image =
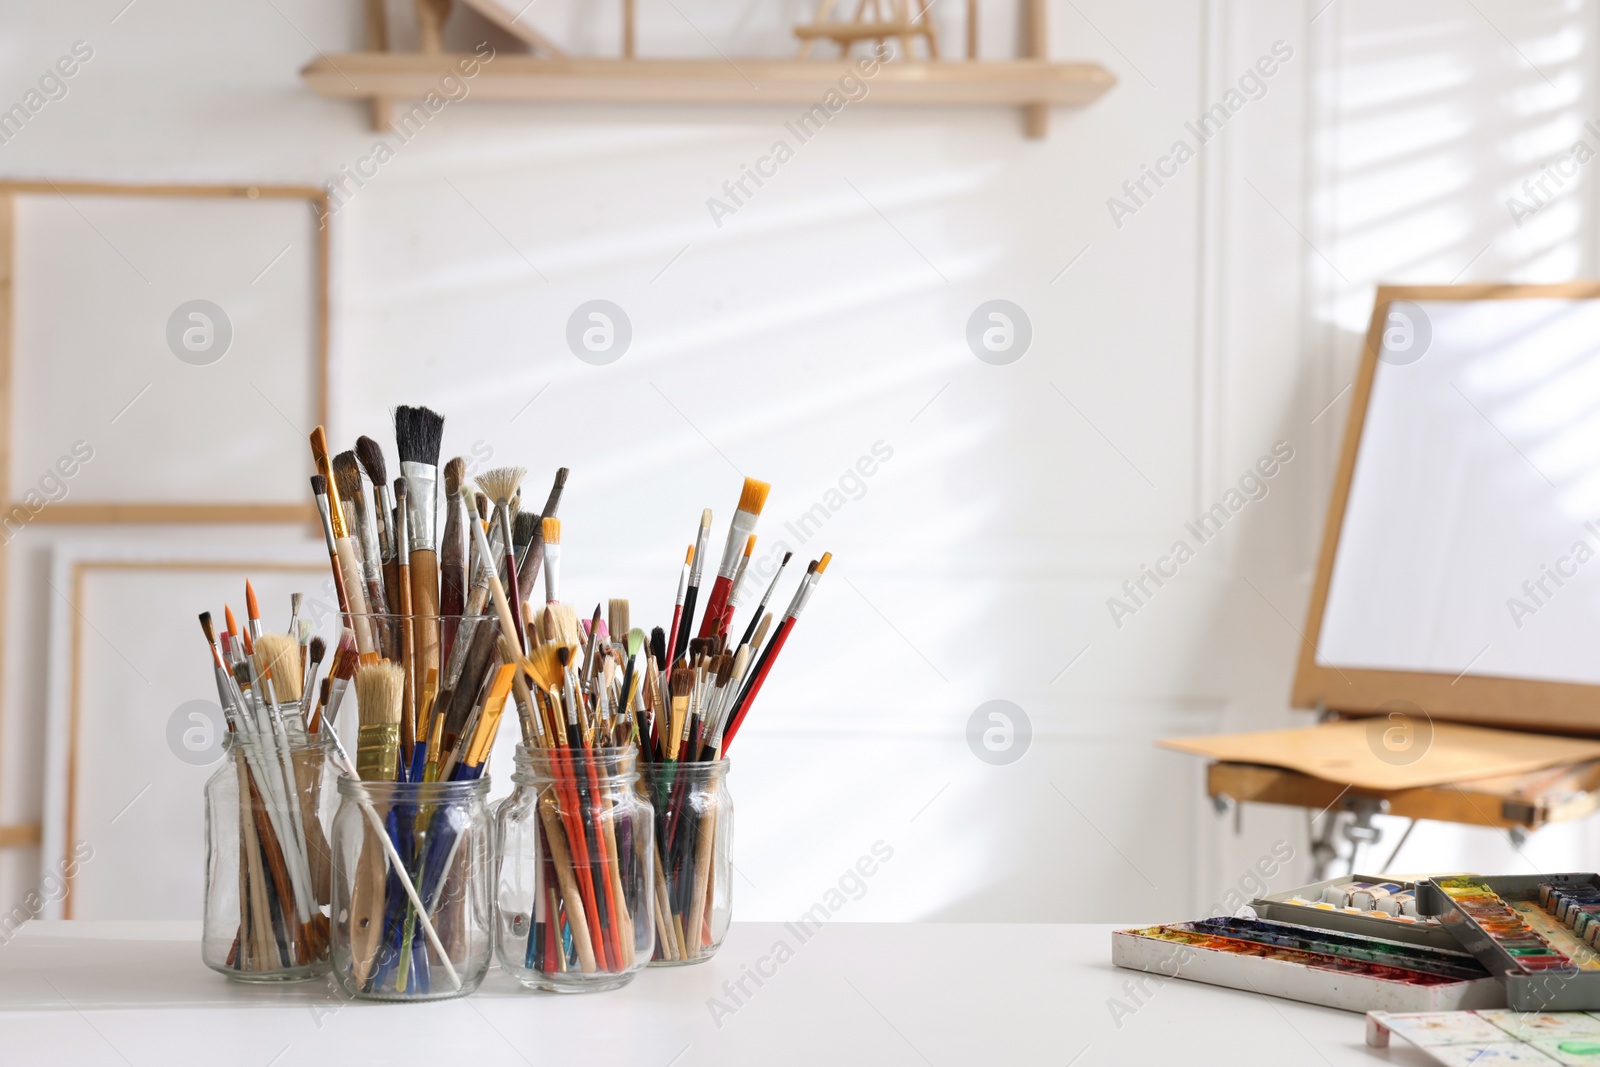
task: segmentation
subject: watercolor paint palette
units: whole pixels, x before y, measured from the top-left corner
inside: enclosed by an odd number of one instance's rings
[[[1437,1011],[1504,1006],[1504,988],[1468,954],[1263,919],[1214,918],[1198,921],[1117,931],[1113,935],[1112,963],[1122,967],[1352,1011]]]
[[[1600,1064],[1600,1017],[1587,1012],[1532,1013],[1508,1010],[1481,1010],[1432,1013],[1395,1013],[1375,1010],[1367,1015],[1366,1041],[1370,1047],[1387,1048],[1394,1034],[1416,1046],[1434,1062],[1451,1067],[1471,1065],[1528,1064],[1545,1067]]]
[[[1417,883],[1418,912],[1437,916],[1462,946],[1505,983],[1507,1006],[1516,1010],[1561,1012],[1600,1010],[1600,953],[1592,941],[1600,938],[1600,876],[1593,873],[1491,877],[1464,875],[1425,880]]]
[[[1257,917],[1460,952],[1460,943],[1437,919],[1417,913],[1412,882],[1358,874],[1332,879],[1254,899],[1249,903]]]

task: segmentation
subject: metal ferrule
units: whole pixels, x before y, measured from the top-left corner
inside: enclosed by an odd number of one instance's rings
[[[396,557],[396,532],[391,528],[392,524],[393,504],[390,498],[389,486],[374,483],[375,524],[381,561],[387,561]]]
[[[746,542],[756,526],[759,517],[756,513],[740,510],[735,513],[730,528],[717,574],[721,578],[733,578],[742,559]]]
[[[437,488],[438,468],[434,465],[412,462],[401,462],[401,470],[407,481],[410,534],[410,548],[412,552],[436,550]]]
[[[329,498],[325,495],[317,495],[315,499],[327,545],[330,555],[336,554],[336,540],[331,520]]]
[[[362,514],[358,516],[359,522],[358,530],[364,567],[369,585],[375,584],[381,589],[382,561],[376,523],[373,498],[363,494],[361,501],[362,507]],[[379,611],[378,605],[369,605],[369,611]]]
[[[804,605],[805,600],[815,574],[814,570],[806,574],[793,596],[789,605],[784,614],[784,618],[796,617]]]
[[[558,601],[559,580],[560,543],[553,544],[547,543],[545,547],[544,570],[546,597],[548,603],[554,603]]]
[[[787,615],[792,618],[796,617],[804,609],[820,580],[820,574],[812,573],[797,594],[797,603],[792,605]]]
[[[690,585],[699,587],[704,570],[703,566],[710,532],[708,527],[703,527],[698,532],[692,565]]]

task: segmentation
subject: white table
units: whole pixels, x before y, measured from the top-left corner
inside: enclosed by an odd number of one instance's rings
[[[232,983],[200,964],[198,922],[33,922],[0,950],[0,1065],[81,1064],[144,1067],[392,1064],[488,1067],[627,1065],[634,1067],[690,1067],[702,1064],[906,1065],[910,1067],[1033,1064],[1084,1067],[1175,1064],[1278,1067],[1427,1062],[1400,1041],[1385,1052],[1364,1047],[1363,1016],[1182,981],[1148,982],[1144,1005],[1117,1025],[1107,1004],[1139,976],[1109,965],[1111,926],[831,924],[804,942],[781,924],[737,923],[718,957],[704,966],[646,971],[625,990],[583,997],[528,993],[494,967],[477,995],[418,1006],[345,1002],[323,981],[264,988]],[[707,1004],[724,982],[755,966],[781,938],[795,953],[751,997],[718,1027]]]

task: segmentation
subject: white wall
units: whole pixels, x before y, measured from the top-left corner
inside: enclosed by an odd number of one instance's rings
[[[736,753],[741,917],[785,918],[809,905],[877,838],[893,844],[897,858],[841,919],[1028,920],[1176,918],[1221,896],[1279,836],[1305,851],[1299,813],[1252,808],[1235,836],[1210,810],[1197,761],[1153,748],[1162,735],[1304,722],[1284,706],[1350,373],[1376,281],[1554,279],[1593,270],[1591,181],[1516,229],[1503,201],[1593,111],[1594,5],[1348,0],[1052,4],[1051,54],[1104,62],[1120,84],[1090,107],[1057,111],[1048,140],[1023,140],[1016,111],[849,108],[736,215],[715,226],[704,201],[770,146],[790,109],[451,104],[335,216],[333,438],[381,432],[391,404],[425,402],[447,413],[446,453],[481,445],[532,470],[539,494],[557,464],[574,469],[564,509],[566,591],[578,604],[629,595],[637,622],[663,609],[700,506],[727,516],[742,471],[774,482],[763,536],[774,540],[880,440],[894,455],[799,553],[837,556]],[[19,10],[0,48],[0,102],[12,101],[74,40],[92,41],[96,59],[0,155],[4,175],[135,180],[318,182],[372,151],[365,107],[316,98],[295,75],[315,54],[359,48],[360,5],[279,0],[275,5],[95,1]],[[39,819],[43,648],[31,624],[52,596],[38,578],[60,530],[34,525],[13,546],[0,777],[0,824]],[[1265,499],[1252,504],[1136,614],[1115,624],[1106,602],[1280,440],[1295,450]],[[1172,145],[1280,40],[1294,52],[1205,148],[1119,226],[1106,202]],[[677,3],[724,52],[781,53],[804,5]],[[562,335],[571,310],[593,297],[616,301],[634,323],[634,344],[619,363],[593,368],[568,353]],[[1035,331],[1031,351],[1005,368],[978,362],[962,339],[972,309],[998,296],[1024,307]],[[963,739],[969,714],[993,698],[1024,707],[1035,735],[1025,759],[1002,768],[978,761]],[[1515,864],[1498,837],[1438,829],[1416,834],[1401,866]],[[669,5],[644,0],[642,50],[674,55],[709,51]],[[600,52],[615,34],[578,5],[540,11],[541,25]],[[1593,867],[1594,847],[1581,832],[1547,834],[1528,853]],[[38,867],[36,852],[0,854],[0,901],[21,897]],[[988,6],[985,53],[1006,55],[1016,30],[1009,5]],[[170,680],[174,705],[210,687],[197,641],[192,676]],[[462,48],[492,34],[464,15],[450,29]],[[161,897],[149,914],[190,914],[185,899]]]

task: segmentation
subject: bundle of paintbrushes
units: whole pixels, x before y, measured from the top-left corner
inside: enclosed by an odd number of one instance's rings
[[[522,468],[500,468],[468,482],[463,459],[439,465],[444,418],[424,407],[400,407],[393,412],[400,476],[390,484],[382,446],[363,436],[351,451],[331,455],[323,428],[312,433],[313,486],[343,626],[326,679],[314,690],[316,650],[298,647],[294,671],[309,700],[304,732],[331,745],[347,774],[339,793],[359,809],[352,841],[333,833],[334,956],[341,983],[359,995],[423,995],[476,982],[456,964],[472,965],[475,829],[438,790],[463,784],[480,785],[505,706],[513,702],[522,734],[521,756],[549,779],[538,825],[539,868],[517,965],[559,973],[627,974],[648,959],[658,933],[671,959],[696,959],[717,942],[704,919],[719,882],[708,841],[728,819],[700,799],[685,768],[722,762],[830,558],[812,561],[781,618],[766,610],[784,569],[781,565],[749,619],[736,620],[768,485],[747,478],[710,590],[701,589],[713,518],[706,509],[683,566],[669,628],[633,629],[626,601],[611,601],[608,618],[597,608],[587,624],[559,596],[561,532],[557,514],[567,473],[560,469],[541,511],[522,509]],[[357,760],[351,762],[332,727],[352,680],[360,716]],[[644,764],[660,797],[659,810],[639,816],[635,764]],[[260,686],[253,673],[237,683],[242,693]],[[543,603],[532,590],[543,572]]]
[[[287,634],[264,632],[253,588],[247,582],[248,629],[241,634],[231,608],[226,610],[227,629],[218,638],[209,612],[199,618],[210,649],[219,699],[229,732],[226,763],[208,786],[208,855],[205,962],[232,977],[257,981],[307,977],[326,969],[329,942],[328,921],[322,909],[329,901],[329,852],[320,815],[324,761],[322,748],[308,734],[301,698],[323,655],[323,640],[310,637],[310,623],[298,618],[298,596]]]

